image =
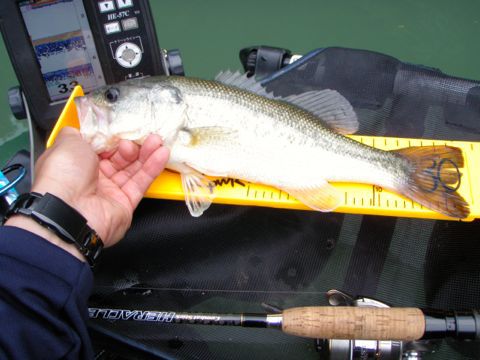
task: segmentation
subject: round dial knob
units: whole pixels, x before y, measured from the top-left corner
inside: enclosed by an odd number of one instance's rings
[[[138,65],[142,58],[142,52],[138,45],[133,43],[127,42],[121,45],[116,49],[115,53],[115,57],[118,63],[123,67],[128,68],[132,68]]]

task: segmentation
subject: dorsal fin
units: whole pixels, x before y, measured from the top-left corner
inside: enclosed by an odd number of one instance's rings
[[[239,71],[233,72],[229,70],[225,71],[221,71],[215,78],[215,80],[222,83],[226,85],[233,86],[256,94],[262,96],[269,98],[273,98],[272,94],[267,92],[261,84],[255,80],[254,76],[248,78],[246,74],[242,73]]]
[[[300,107],[318,117],[333,130],[342,134],[353,134],[358,130],[359,124],[356,114],[348,100],[335,90],[326,89],[324,90],[315,90],[296,95],[291,95],[282,99],[283,100]]]
[[[330,89],[309,91],[298,95],[292,95],[285,97],[274,96],[273,93],[268,93],[262,85],[253,76],[249,77],[239,71],[234,72],[227,70],[219,73],[214,79],[226,85],[237,87],[267,98],[278,100],[282,100],[299,107],[315,115],[329,127],[336,132],[343,134],[354,134],[358,129],[359,125],[357,117],[350,103],[338,92]]]

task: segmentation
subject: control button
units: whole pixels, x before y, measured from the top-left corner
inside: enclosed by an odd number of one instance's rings
[[[113,0],[109,0],[107,1],[102,1],[98,3],[101,14],[102,13],[114,11],[115,9],[114,1]]]
[[[115,33],[121,32],[121,29],[120,24],[117,20],[117,22],[113,22],[104,24],[105,30],[105,32],[107,35]]]
[[[126,77],[125,75],[125,80],[136,78],[139,78],[144,76],[145,75],[141,72],[137,72],[133,73],[129,73]]]
[[[117,5],[119,9],[121,9],[131,7],[133,6],[133,0],[117,0]]]
[[[134,43],[126,42],[118,47],[115,52],[115,57],[117,61],[122,67],[129,68],[133,68],[139,64],[142,58],[142,52],[140,48]]]
[[[140,26],[138,26],[138,21],[136,17],[132,17],[134,18],[130,18],[122,20],[122,26],[124,31],[135,29],[136,29]]]

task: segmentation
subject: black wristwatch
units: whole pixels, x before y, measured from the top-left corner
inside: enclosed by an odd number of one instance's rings
[[[9,217],[18,214],[30,217],[38,223],[54,232],[59,237],[68,243],[74,244],[86,258],[89,264],[93,267],[103,247],[103,242],[94,230],[87,225],[87,220],[76,210],[59,198],[49,193],[42,194],[31,192],[19,196],[10,206],[2,222],[2,226]]]

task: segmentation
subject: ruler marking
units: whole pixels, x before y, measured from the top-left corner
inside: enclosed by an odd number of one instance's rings
[[[372,194],[373,204],[372,204],[375,208],[375,187],[373,184],[372,189]]]
[[[265,191],[263,191],[262,197],[264,200],[265,196]]]
[[[246,196],[249,197],[250,189],[250,185],[248,185],[247,190]]]
[[[386,202],[388,209],[390,207],[389,203],[389,199],[387,199]]]
[[[398,208],[398,202],[396,198],[395,201],[395,208]]]
[[[254,198],[257,198],[257,195],[258,191],[256,190],[255,189]]]
[[[364,206],[364,199],[362,196],[361,201],[361,205]]]
[[[344,201],[345,205],[346,205],[348,201],[347,198],[348,197],[347,192],[344,192]]]
[[[356,199],[357,198],[353,197],[353,205],[357,204],[356,203]]]
[[[399,147],[400,145],[399,146],[399,141],[400,140],[396,139],[396,146]]]

